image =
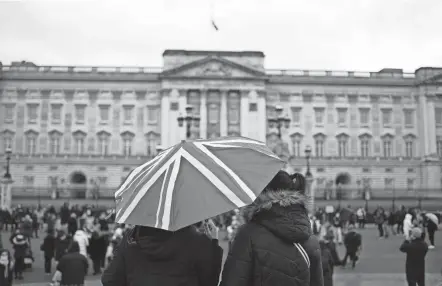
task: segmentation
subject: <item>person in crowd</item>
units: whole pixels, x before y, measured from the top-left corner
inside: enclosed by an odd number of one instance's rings
[[[337,212],[333,218],[333,229],[334,233],[335,243],[342,244],[343,242],[343,232],[342,228],[343,222],[342,220],[339,212]]]
[[[406,240],[409,240],[410,232],[413,227],[412,216],[411,214],[407,213],[405,216],[403,223],[403,233],[405,237]]]
[[[400,251],[406,253],[406,278],[409,286],[425,286],[425,258],[428,251],[428,246],[426,242],[422,239],[422,229],[414,227],[410,232],[409,239],[404,241],[400,247]]]
[[[59,263],[60,259],[68,252],[68,249],[72,241],[70,237],[68,236],[64,230],[60,230],[59,232],[58,230],[58,235],[55,242],[55,255],[54,257],[56,262]]]
[[[101,279],[103,286],[161,285],[174,286],[218,286],[222,260],[222,250],[218,244],[215,233],[203,233],[197,230],[196,226],[192,225],[174,232],[143,226],[136,226],[127,230],[110,264],[105,270]]]
[[[118,226],[117,227],[115,230],[113,235],[107,248],[106,255],[106,260],[108,264],[112,261],[114,252],[118,251],[118,246],[120,243],[123,237],[123,235],[124,229]]]
[[[73,240],[77,242],[79,245],[79,251],[84,257],[88,258],[88,254],[87,249],[89,246],[89,236],[86,230],[80,229],[76,231],[73,237]]]
[[[37,214],[36,212],[32,212],[30,218],[31,216],[32,226],[32,237],[39,238],[39,234],[38,234],[40,226],[40,225]]]
[[[78,230],[78,226],[77,217],[76,213],[72,212],[70,216],[67,221],[67,227],[68,233],[70,236],[74,236],[77,230]]]
[[[72,241],[68,249],[68,253],[63,256],[60,260],[57,266],[53,279],[54,284],[65,285],[85,285],[85,278],[87,274],[88,268],[88,261],[86,257],[80,253],[80,248],[78,242]]]
[[[328,243],[333,243],[332,241],[320,240],[321,258],[322,263],[323,275],[324,286],[333,286],[333,281],[334,267],[335,265],[333,256],[330,249],[328,245]]]
[[[66,227],[66,225],[68,222],[70,216],[70,212],[69,205],[66,201],[60,209],[60,224],[64,227]]]
[[[19,233],[13,237],[12,242],[13,247],[14,251],[14,255],[15,265],[14,264],[15,279],[19,280],[23,280],[23,272],[25,269],[25,259],[27,254],[27,250],[29,246],[27,238],[22,234]]]
[[[397,226],[396,233],[399,234],[404,234],[403,225],[405,218],[406,214],[407,214],[405,206],[402,205],[396,212],[396,222]]]
[[[100,224],[97,223],[91,235],[89,242],[88,252],[93,263],[93,275],[97,275],[101,274],[102,260],[105,260],[104,259],[106,248],[105,240],[104,235],[101,235],[100,230]]]
[[[360,229],[365,228],[366,214],[366,212],[364,208],[363,207],[359,207],[356,213],[358,226]]]
[[[435,247],[435,234],[438,228],[438,226],[433,220],[429,219],[427,219],[427,221],[426,226],[430,243],[429,249],[434,249]]]
[[[49,275],[52,273],[52,259],[54,258],[55,250],[56,239],[54,235],[53,231],[48,231],[46,235],[40,248],[42,252],[43,250],[44,256],[44,269],[46,274]]]
[[[13,278],[14,261],[9,251],[5,249],[1,249],[0,252],[0,285],[5,286],[12,286]]]
[[[346,249],[346,253],[344,257],[342,262],[342,266],[345,267],[347,262],[347,260],[349,257],[352,264],[352,268],[355,268],[356,263],[358,260],[358,254],[360,251],[362,247],[362,237],[360,233],[357,233],[353,227],[349,227],[348,233],[345,236],[344,240],[344,244]]]
[[[323,272],[319,242],[312,232],[306,207],[305,186],[305,178],[299,173],[292,175],[280,170],[252,204],[244,208],[245,224],[238,230],[224,266],[220,286],[241,286],[252,285],[271,286],[275,285],[282,286],[323,286]]]
[[[25,237],[28,241],[30,244],[33,233],[33,229],[32,220],[30,215],[26,214],[22,220],[21,227],[21,232]]]
[[[380,240],[386,236],[384,224],[386,219],[384,210],[382,207],[378,206],[374,213],[374,217],[375,223],[377,226],[378,231]],[[387,235],[388,237],[388,234]]]

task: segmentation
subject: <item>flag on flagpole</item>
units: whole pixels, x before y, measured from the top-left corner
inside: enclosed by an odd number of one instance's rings
[[[215,23],[213,19],[212,18],[211,24],[212,22],[212,25],[216,31],[219,31],[219,29],[217,25]]]

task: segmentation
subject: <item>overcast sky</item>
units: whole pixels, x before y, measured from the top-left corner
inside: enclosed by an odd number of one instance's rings
[[[215,50],[259,50],[266,54],[266,68],[321,69],[375,71],[385,67],[402,68],[406,71],[413,71],[420,66],[431,66],[442,67],[442,0],[235,0],[180,0],[68,1],[64,0],[50,1],[39,1],[27,0],[6,2],[0,1],[0,59],[5,65],[13,61],[26,60],[42,65],[162,66],[162,52],[166,49]],[[212,13],[219,31],[215,31],[210,22]]]

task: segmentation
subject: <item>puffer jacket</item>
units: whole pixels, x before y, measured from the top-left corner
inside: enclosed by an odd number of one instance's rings
[[[195,227],[191,226],[181,229],[175,232],[171,232],[153,228],[138,226],[127,231],[121,241],[108,268],[104,272],[101,279],[103,286],[140,286],[151,285],[174,286],[218,286],[222,260],[222,249],[218,244],[218,240],[210,238],[204,234],[198,232]]]
[[[260,194],[253,204],[244,209],[246,222],[238,231],[223,269],[221,286],[323,286],[323,274],[320,249],[318,239],[313,236],[305,204],[305,197],[296,191],[280,191],[264,192]],[[304,249],[295,247],[295,243],[301,245]],[[304,257],[306,251],[308,259]],[[305,261],[310,260],[310,265]]]

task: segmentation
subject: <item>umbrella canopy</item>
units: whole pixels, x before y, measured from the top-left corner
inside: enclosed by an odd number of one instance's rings
[[[432,221],[437,225],[439,224],[439,220],[437,216],[435,214],[431,213],[426,213],[425,216]]]
[[[271,152],[263,142],[241,137],[228,137],[208,140],[184,141],[159,153],[155,158],[133,170],[115,194],[117,207],[116,222],[121,223],[149,226],[174,231],[200,221],[243,206],[252,203],[263,189],[283,166],[284,162]]]

